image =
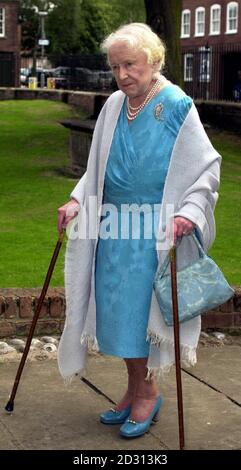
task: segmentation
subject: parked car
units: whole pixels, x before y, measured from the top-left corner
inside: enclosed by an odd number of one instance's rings
[[[99,86],[101,90],[108,89],[112,88],[113,84],[113,75],[111,71],[100,71],[99,74]]]
[[[53,70],[53,75],[52,75],[55,79],[55,88],[60,89],[70,89],[71,87],[71,68],[69,67],[60,66],[54,69]]]
[[[76,67],[74,73],[74,85],[76,89],[81,89],[85,90],[85,89],[89,90],[98,88],[98,74],[97,72],[84,67]]]
[[[87,68],[83,67],[76,67],[73,72],[71,83],[72,87],[76,89],[91,90],[99,90],[112,89],[113,85],[113,76],[111,71],[91,70]]]
[[[89,69],[85,67],[75,67],[59,66],[52,70],[52,75],[55,80],[55,88],[60,89],[85,90],[100,90],[113,89],[113,85],[114,81],[111,71],[93,70]]]

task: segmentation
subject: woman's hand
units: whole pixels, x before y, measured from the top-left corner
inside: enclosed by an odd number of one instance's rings
[[[195,224],[189,220],[183,217],[175,217],[174,220],[173,224],[174,224],[173,228],[174,244],[176,244],[177,237],[180,237],[184,235],[189,235],[193,230],[195,226]]]
[[[75,199],[71,199],[70,201],[58,209],[58,229],[59,233],[61,233],[63,228],[65,228],[70,221],[71,220],[78,214],[80,208],[79,204]]]

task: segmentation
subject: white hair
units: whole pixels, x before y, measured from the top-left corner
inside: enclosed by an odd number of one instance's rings
[[[162,40],[153,32],[149,26],[143,23],[131,23],[122,26],[112,33],[105,38],[101,45],[102,51],[108,54],[110,49],[114,44],[122,42],[126,42],[129,46],[138,51],[142,51],[146,54],[148,63],[154,65],[156,70],[159,73],[162,69],[165,63],[165,46]]]

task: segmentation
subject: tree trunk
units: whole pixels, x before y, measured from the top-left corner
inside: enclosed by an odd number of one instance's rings
[[[182,0],[145,0],[146,16],[146,22],[149,24],[153,31],[157,33],[159,37],[163,40],[167,48],[167,52],[165,74],[170,80],[177,84],[182,86],[182,76],[181,59],[180,38],[181,16]]]

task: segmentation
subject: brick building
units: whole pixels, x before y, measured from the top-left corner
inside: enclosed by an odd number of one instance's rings
[[[19,86],[20,64],[20,35],[19,12],[19,0],[0,0],[0,86]]]
[[[183,58],[183,71],[184,85],[187,92],[196,98],[213,99],[223,99],[241,101],[241,1],[216,0],[182,0],[182,7],[181,38],[181,43]],[[240,95],[234,93],[238,85],[240,89]]]

